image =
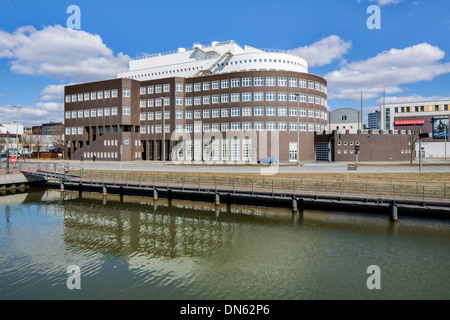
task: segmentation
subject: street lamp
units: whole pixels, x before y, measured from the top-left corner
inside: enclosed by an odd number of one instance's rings
[[[162,114],[162,123],[163,121],[162,128],[162,140],[163,158],[163,165],[165,165],[165,159],[166,155],[165,146],[165,107],[164,98],[161,98],[162,105],[163,109]]]
[[[297,165],[299,165],[299,129],[300,125],[299,120],[299,113],[300,97],[300,93],[295,93],[295,94],[297,97]]]
[[[23,106],[13,106],[11,107],[16,108],[17,112],[16,127],[16,157],[18,158],[19,141],[18,136],[18,112],[20,108],[23,108]]]

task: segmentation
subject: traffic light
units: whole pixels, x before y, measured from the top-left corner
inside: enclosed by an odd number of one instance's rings
[[[428,138],[431,137],[431,133],[419,133],[418,135],[418,139]]]

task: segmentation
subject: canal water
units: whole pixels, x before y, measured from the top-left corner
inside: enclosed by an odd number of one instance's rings
[[[62,198],[57,190],[40,190],[26,193],[0,195],[0,299],[68,299],[235,300],[362,299],[450,299],[450,221],[400,217],[397,223],[390,222],[387,216],[339,212],[307,211],[293,216],[289,209],[219,205],[217,209],[214,204],[160,199],[155,204],[151,198],[109,196],[105,199],[99,194],[66,193]],[[368,289],[368,282],[380,284],[380,289]],[[69,273],[67,269],[71,266],[77,266],[80,273]],[[378,266],[379,272],[368,271],[369,266]]]

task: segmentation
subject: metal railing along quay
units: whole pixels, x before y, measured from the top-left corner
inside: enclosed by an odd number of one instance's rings
[[[450,186],[448,182],[390,181],[350,180],[329,180],[317,179],[238,175],[167,172],[113,171],[99,170],[88,170],[81,168],[50,164],[42,166],[24,168],[21,172],[45,177],[50,180],[72,184],[79,184],[91,186],[103,186],[150,189],[172,190],[215,193],[245,194],[255,196],[264,196],[340,200],[351,200],[365,202],[388,203],[408,203],[425,205],[450,206]]]

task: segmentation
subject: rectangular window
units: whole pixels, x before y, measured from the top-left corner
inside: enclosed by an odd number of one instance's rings
[[[83,110],[79,110],[78,113],[78,118],[83,118]]]
[[[263,116],[264,114],[264,108],[262,107],[254,107],[254,115],[257,116]]]
[[[195,83],[194,86],[194,91],[199,92],[197,91],[201,91],[201,83]]]
[[[164,119],[166,120],[170,119],[170,111],[165,111],[164,114]]]
[[[209,132],[210,130],[210,124],[208,123],[204,123],[203,126],[203,132]]]
[[[266,77],[266,86],[275,86],[275,77]]]
[[[111,97],[113,98],[117,98],[118,96],[118,90],[117,89],[113,89],[112,91],[111,89]]]
[[[240,116],[240,108],[231,108],[231,116],[233,117]]]
[[[248,87],[252,85],[252,78],[243,78],[242,81],[242,86],[244,87]]]
[[[148,86],[147,89],[148,94],[154,94],[154,86]]]
[[[229,131],[229,123],[221,123],[221,131]]]
[[[239,102],[240,100],[240,94],[238,93],[232,93],[231,96],[231,102]]]
[[[183,105],[183,98],[181,97],[176,97],[176,105]]]
[[[231,85],[232,89],[234,87],[239,87],[240,85],[240,79],[232,79],[231,81]]]
[[[186,111],[186,119],[192,119],[193,112],[191,111]]]
[[[147,92],[147,88],[145,87],[140,87],[140,95],[145,95]]]
[[[250,122],[243,122],[242,125],[242,129],[245,131],[251,130],[252,128],[252,123]]]
[[[111,115],[113,115],[113,116],[118,114],[118,108],[117,107],[113,107],[111,110]]]
[[[145,108],[147,105],[147,100],[143,99],[144,100],[140,100],[140,108]]]
[[[297,87],[297,79],[295,78],[289,78],[289,86],[292,87]]]
[[[66,135],[70,135],[71,133],[70,132],[70,128],[65,128],[65,133]]]
[[[308,103],[314,103],[314,96],[312,95],[308,95]]]
[[[221,87],[222,89],[227,88],[229,88],[229,80],[222,80],[221,83]]]
[[[210,82],[204,82],[203,85],[203,90],[205,91],[206,90],[210,90]]]
[[[83,101],[83,94],[78,94],[78,100],[79,102]]]
[[[292,107],[290,108],[289,109],[289,116],[297,116],[297,108]]]
[[[289,131],[297,131],[297,122],[289,122]]]
[[[75,94],[73,95],[72,96],[72,102],[77,102],[77,95]]]
[[[89,118],[89,114],[90,114],[89,110],[84,110],[84,118]]]
[[[209,109],[205,109],[204,111],[203,109],[203,118],[210,118],[210,111]]]
[[[161,93],[162,91],[162,85],[156,85],[155,88],[155,93]]]
[[[96,117],[96,109],[91,109],[91,117]]]
[[[194,113],[194,119],[201,119],[202,112],[200,111],[202,110],[195,110]]]
[[[278,107],[278,116],[287,116],[287,108],[285,107]]]
[[[246,92],[248,93],[242,93],[242,101],[252,101],[252,93],[250,92]]]
[[[278,130],[281,131],[286,131],[287,129],[287,122],[278,122]]]
[[[201,97],[199,96],[195,97],[194,98],[194,105],[201,105]]]
[[[130,97],[130,89],[123,89],[123,97]]]
[[[130,107],[123,107],[123,115],[130,115]]]
[[[186,132],[192,132],[193,128],[192,124],[187,124],[186,127]]]
[[[221,117],[229,117],[229,110],[228,108],[225,108],[221,109]]]
[[[287,93],[285,92],[278,92],[278,101],[287,101]]]
[[[170,92],[170,84],[164,84],[163,87],[163,92],[165,93]]]
[[[203,96],[203,105],[209,105],[210,103],[210,96]]]
[[[78,127],[78,135],[82,135],[83,133],[83,127]]]
[[[284,77],[279,77],[278,80],[278,86],[287,86],[287,79]]]
[[[154,113],[152,112],[148,112],[147,117],[148,115],[148,120],[154,120]]]
[[[306,88],[306,80],[304,79],[300,79],[299,82],[299,87],[302,88]]]
[[[76,135],[77,133],[77,128],[76,127],[72,127],[72,135]]]
[[[70,114],[72,113],[68,112],[65,112],[65,119],[70,119]]]
[[[252,115],[252,111],[251,107],[243,107],[242,110],[242,116],[250,116]]]
[[[182,132],[183,130],[183,125],[181,124],[176,124],[176,132]]]
[[[145,121],[147,117],[147,115],[144,111],[144,113],[140,113],[140,119],[141,121]]]
[[[71,117],[72,119],[76,119],[77,117],[77,111],[72,111],[71,113]]]
[[[266,122],[266,130],[272,131],[276,129],[275,126],[275,122]]]
[[[70,95],[66,95],[65,100],[66,103],[70,103],[71,101],[71,96]]]
[[[192,84],[186,84],[186,92],[192,92]]]
[[[264,84],[264,78],[262,77],[255,77],[254,80],[254,86],[263,86]]]
[[[176,110],[176,119],[183,119],[183,111],[181,110]]]
[[[213,109],[212,112],[212,118],[218,118],[220,115],[220,109]]]
[[[183,92],[183,84],[181,83],[176,83],[176,92]]]
[[[84,101],[89,101],[90,100],[90,96],[89,93],[85,93],[84,96]]]
[[[218,123],[213,123],[212,126],[212,131],[215,132],[219,132],[220,130],[220,124]]]
[[[320,83],[316,82],[315,83],[315,90],[320,91]]]
[[[308,80],[308,89],[314,89],[314,81]]]
[[[222,103],[226,103],[229,102],[229,95],[227,94],[222,94],[221,97],[221,101]]]
[[[231,124],[231,130],[234,131],[239,131],[240,129],[240,122],[234,122],[232,123]]]
[[[266,116],[275,116],[275,107],[267,107],[266,110]]]
[[[218,104],[220,100],[220,96],[218,95],[213,95],[212,98],[212,103],[214,104]]]
[[[275,92],[266,92],[266,101],[275,101]]]
[[[262,92],[255,92],[254,95],[254,101],[264,101],[264,93]]]
[[[147,102],[148,107],[154,107],[154,99],[148,99]]]
[[[310,132],[314,132],[314,124],[310,123],[308,123],[308,131]]]
[[[186,100],[186,106],[192,106],[193,98],[191,97],[187,97]]]
[[[212,84],[212,89],[214,90],[219,89],[219,81],[217,80],[215,81],[213,81]]]
[[[222,160],[224,161],[229,159],[229,144],[228,139],[223,139],[222,142]],[[224,131],[223,128],[222,131]]]
[[[258,131],[263,130],[264,130],[264,122],[254,122],[254,129]]]

